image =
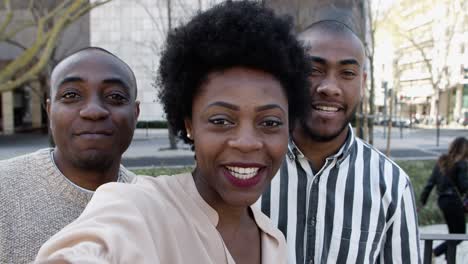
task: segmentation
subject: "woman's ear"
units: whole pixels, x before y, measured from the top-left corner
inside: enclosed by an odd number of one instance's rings
[[[187,138],[188,138],[193,141],[192,127],[192,123],[190,119],[186,118],[185,117],[184,121],[186,132]]]

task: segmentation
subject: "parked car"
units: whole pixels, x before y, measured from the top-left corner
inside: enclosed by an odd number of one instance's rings
[[[402,126],[400,127],[404,127],[406,128],[410,127],[411,123],[410,119],[406,118],[398,118],[394,121],[392,121],[392,126],[398,127]]]
[[[392,120],[392,127],[402,127],[407,128],[409,127],[411,123],[409,119],[407,118],[393,117]],[[380,125],[387,126],[389,121],[389,120],[388,116],[387,118],[383,118],[379,120],[377,124]]]
[[[464,125],[462,126],[467,126],[468,124],[468,112],[464,112],[464,115],[458,120],[459,124]]]

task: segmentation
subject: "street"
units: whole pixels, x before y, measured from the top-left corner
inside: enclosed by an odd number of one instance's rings
[[[134,138],[128,150],[123,154],[123,165],[130,167],[167,166],[188,166],[194,164],[193,153],[188,145],[181,143],[178,144],[179,149],[175,150],[168,150],[169,143],[166,129],[136,129]],[[435,159],[442,153],[446,152],[449,143],[457,136],[468,136],[468,130],[458,129],[440,129],[439,146],[436,146],[436,129],[405,128],[401,129],[392,127],[391,146],[390,156],[394,159],[399,160]],[[43,134],[31,133],[27,134],[16,134],[12,136],[0,136],[0,159],[5,159],[31,152],[48,146],[48,136]],[[374,136],[374,144],[380,151],[385,152],[387,140],[387,137],[384,138],[383,127],[376,125]]]

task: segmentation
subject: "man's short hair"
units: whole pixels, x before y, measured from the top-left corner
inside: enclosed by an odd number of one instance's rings
[[[329,19],[331,20],[321,20],[313,23],[307,26],[302,32],[302,33],[306,32],[310,30],[322,30],[327,32],[340,33],[350,32],[359,38],[359,37],[356,33],[351,27],[344,23],[337,20],[333,20]]]
[[[113,53],[103,48],[94,46],[88,46],[83,48],[82,48],[68,55],[62,59],[53,67],[52,72],[53,73],[58,66],[64,61],[73,56],[82,52],[91,51],[101,52],[105,54],[109,55],[116,59],[126,67],[129,72],[132,79],[132,81],[135,86],[135,99],[137,95],[136,78],[134,72],[128,64]]]

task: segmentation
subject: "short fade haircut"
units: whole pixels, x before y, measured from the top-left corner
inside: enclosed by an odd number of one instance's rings
[[[192,117],[192,101],[199,89],[210,73],[222,71],[234,67],[244,67],[267,72],[273,76],[279,81],[288,100],[290,128],[296,119],[307,113],[308,99],[308,88],[309,64],[301,46],[293,34],[290,20],[278,17],[269,9],[263,8],[261,4],[249,1],[226,1],[204,12],[198,14],[186,24],[177,28],[169,34],[161,57],[159,70],[156,85],[159,89],[159,97],[164,109],[169,124],[175,134],[189,144],[194,144],[187,136],[183,119]]]
[[[68,55],[59,61],[53,68],[51,72],[52,74],[58,66],[64,61],[73,56],[82,52],[90,51],[94,51],[101,52],[105,54],[109,55],[116,59],[125,66],[130,73],[132,80],[132,81],[135,86],[135,93],[134,95],[136,100],[137,95],[137,91],[136,78],[134,73],[130,66],[116,55],[109,51],[103,48],[94,46],[89,46],[82,48]]]
[[[348,35],[354,37],[358,40],[363,52],[364,56],[366,54],[363,42],[360,38],[352,28],[346,24],[337,20],[320,20],[309,25],[299,34],[299,38],[302,36],[306,35],[311,32],[316,31],[335,34],[342,35]],[[303,42],[302,44],[306,50],[308,46]]]
[[[321,20],[313,23],[306,27],[300,34],[305,33],[309,31],[316,30],[322,30],[327,32],[340,33],[351,33],[357,37],[359,38],[359,37],[356,33],[351,27],[344,23],[337,20],[333,20],[330,19],[326,20]]]

